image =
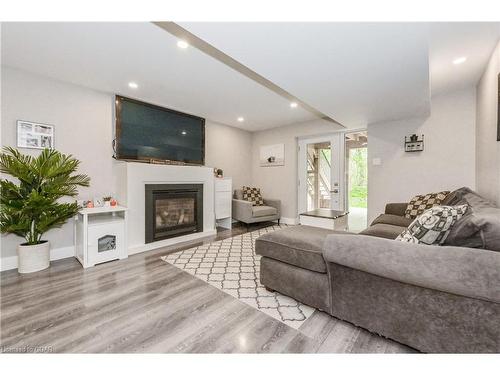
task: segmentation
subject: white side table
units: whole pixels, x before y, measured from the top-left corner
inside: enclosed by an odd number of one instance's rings
[[[91,267],[96,264],[118,259],[123,259],[128,257],[127,235],[127,208],[122,206],[108,207],[86,208],[81,210],[75,218],[74,230],[75,246],[75,255],[84,268]]]
[[[316,209],[299,215],[300,223],[302,225],[306,225],[328,229],[333,230],[342,231],[346,231],[348,228],[348,212],[344,211],[339,211],[328,209]]]

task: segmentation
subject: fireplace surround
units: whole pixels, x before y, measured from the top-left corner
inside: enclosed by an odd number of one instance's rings
[[[170,238],[203,231],[203,184],[145,184],[145,244]]]

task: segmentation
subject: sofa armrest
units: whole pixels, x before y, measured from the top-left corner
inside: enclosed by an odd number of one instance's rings
[[[323,250],[323,255],[327,263],[334,263],[365,272],[400,282],[449,293],[500,303],[500,252],[462,247],[422,245],[360,235],[331,235],[326,238]]]
[[[252,218],[253,217],[252,202],[247,201],[243,200],[233,199],[232,202],[232,217],[237,220],[240,221],[246,222]]]
[[[273,207],[277,209],[278,213],[279,214],[280,214],[281,208],[281,200],[275,199],[266,199],[268,198],[264,199],[264,203],[265,205]]]
[[[385,214],[390,214],[400,216],[404,216],[408,203],[387,203],[385,207]]]

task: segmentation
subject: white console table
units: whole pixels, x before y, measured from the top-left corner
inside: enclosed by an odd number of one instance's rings
[[[231,229],[232,225],[232,178],[215,178],[215,213],[216,225],[224,228]]]
[[[108,207],[86,208],[82,209],[75,218],[74,230],[75,246],[75,255],[84,268],[91,267],[97,264],[118,259],[123,259],[128,257],[127,237],[127,208],[122,206],[116,206],[114,207]]]

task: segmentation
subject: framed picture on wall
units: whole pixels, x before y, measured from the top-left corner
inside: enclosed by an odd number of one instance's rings
[[[55,129],[53,125],[39,123],[21,120],[17,120],[17,147],[21,148],[44,149],[46,148],[53,149],[55,140]]]
[[[272,145],[261,146],[260,151],[260,167],[280,166],[284,166],[284,144],[276,144]]]

